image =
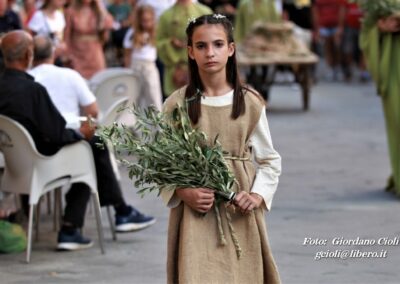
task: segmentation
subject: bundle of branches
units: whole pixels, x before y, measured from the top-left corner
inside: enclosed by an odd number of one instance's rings
[[[108,127],[102,127],[99,132],[100,137],[106,142],[111,143],[118,154],[124,153],[130,156],[134,156],[137,160],[130,161],[126,159],[119,159],[129,168],[129,179],[135,178],[134,184],[142,196],[148,192],[157,191],[159,195],[162,190],[174,190],[180,188],[197,188],[201,187],[213,189],[215,194],[215,208],[220,240],[221,244],[225,245],[226,241],[222,227],[219,204],[224,201],[232,201],[236,195],[231,189],[236,180],[233,174],[229,169],[225,161],[224,155],[230,154],[224,151],[216,136],[210,146],[206,134],[198,129],[192,127],[186,106],[177,106],[169,115],[159,112],[153,107],[142,110],[135,107],[130,111],[137,117],[136,131],[140,133],[140,138],[133,134],[131,130],[124,126],[116,123]],[[239,259],[241,254],[241,249],[231,222],[230,214],[226,211],[229,229]]]
[[[392,15],[398,15],[400,19],[400,1],[396,0],[350,0],[358,4],[365,14],[364,20],[369,24],[373,24],[376,20],[380,18],[385,17]]]
[[[196,188],[200,187],[214,189],[216,194],[216,202],[233,200],[235,193],[231,191],[235,178],[225,162],[223,149],[216,136],[211,145],[207,144],[207,137],[204,132],[192,127],[186,106],[178,106],[168,115],[158,111],[153,106],[143,110],[133,106],[131,112],[137,117],[136,132],[140,133],[139,137],[133,134],[126,126],[115,123],[111,126],[101,128],[100,135],[102,139],[111,143],[118,154],[122,152],[129,156],[133,155],[137,160],[132,162],[126,159],[120,159],[128,168],[130,179],[136,178],[134,184],[142,196],[148,192],[164,190],[174,190],[178,188]]]

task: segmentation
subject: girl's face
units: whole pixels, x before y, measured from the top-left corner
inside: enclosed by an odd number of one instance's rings
[[[206,24],[195,28],[192,38],[192,46],[188,46],[188,54],[190,58],[196,61],[200,73],[207,73],[212,74],[224,71],[229,57],[233,55],[235,48],[234,43],[228,43],[226,33],[224,27],[220,24]]]
[[[153,29],[154,25],[155,25],[155,21],[153,13],[146,11],[144,11],[141,15],[140,23],[141,27],[144,31],[148,31],[152,29]]]

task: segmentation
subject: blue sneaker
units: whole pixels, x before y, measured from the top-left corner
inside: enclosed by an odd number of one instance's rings
[[[151,216],[147,216],[141,213],[133,207],[129,206],[131,209],[131,213],[127,215],[116,215],[116,232],[128,232],[140,230],[148,227],[152,225],[156,222],[155,218]]]
[[[58,239],[57,250],[70,251],[84,249],[89,248],[93,246],[93,242],[89,239],[84,237],[80,234],[78,230],[74,230],[76,231],[71,235],[63,232],[61,230],[58,234]]]

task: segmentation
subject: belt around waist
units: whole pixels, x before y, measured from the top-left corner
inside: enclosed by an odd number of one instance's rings
[[[74,39],[78,41],[98,41],[99,39],[100,38],[96,35],[77,35],[79,36],[74,36]]]
[[[239,161],[251,161],[251,160],[250,156],[246,156],[240,157],[228,155],[224,155],[224,157],[226,160]]]

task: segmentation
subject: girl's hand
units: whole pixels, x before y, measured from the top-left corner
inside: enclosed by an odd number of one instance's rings
[[[211,208],[213,204],[214,200],[214,191],[210,189],[206,188],[182,188],[175,191],[178,197],[186,204],[194,210],[203,213],[207,213]]]
[[[239,208],[243,215],[244,214],[250,213],[253,209],[256,209],[260,207],[263,201],[263,197],[258,194],[254,193],[249,193],[244,191],[240,191],[236,196],[234,200],[234,204]]]

